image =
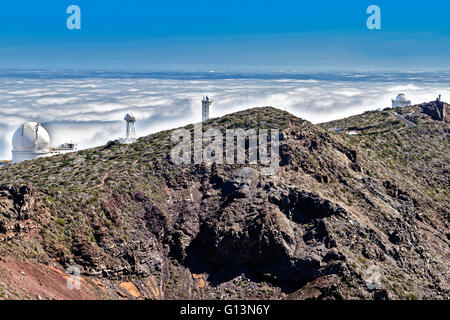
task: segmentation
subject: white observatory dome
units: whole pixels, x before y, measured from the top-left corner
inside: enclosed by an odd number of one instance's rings
[[[33,122],[27,122],[18,128],[15,132],[13,136],[12,142],[13,146],[13,151],[17,151],[48,150],[50,145],[50,137],[46,129],[42,127],[39,123]]]
[[[398,94],[396,98],[396,101],[402,103],[406,103],[407,101],[405,94],[401,93],[402,94]]]
[[[400,107],[410,106],[411,105],[411,101],[406,98],[405,94],[401,93],[399,94],[398,94],[395,100],[392,100],[392,106],[393,108]]]

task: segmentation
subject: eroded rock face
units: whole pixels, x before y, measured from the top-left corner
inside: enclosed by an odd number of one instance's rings
[[[421,105],[422,111],[422,112],[430,116],[432,119],[440,121],[450,122],[450,115],[449,111],[450,109],[448,104],[444,102],[440,101],[434,101],[427,103]]]
[[[0,233],[6,233],[9,231],[13,231],[20,232],[24,230],[20,222],[30,219],[32,216],[37,214],[37,208],[35,196],[33,189],[29,186],[3,185],[0,188]]]
[[[30,218],[33,213],[35,209],[35,202],[34,193],[33,189],[29,186],[6,185],[2,185],[0,188],[0,196],[1,200],[0,207],[3,215],[9,218],[14,218],[20,220],[25,220]]]
[[[347,213],[345,209],[338,205],[313,193],[304,190],[300,190],[297,188],[292,188],[288,193],[280,194],[273,196],[269,196],[269,201],[279,206],[282,211],[284,212],[294,221],[302,223],[306,223],[312,219],[327,217],[334,215],[338,215],[345,216]]]
[[[327,276],[319,277],[313,281],[307,284],[299,290],[290,294],[286,298],[286,300],[342,300],[343,298],[339,290],[339,286],[341,285],[339,277],[335,275],[329,275]]]
[[[333,245],[330,238],[324,221],[315,223],[309,220],[311,224],[307,229],[278,210],[271,203],[263,203],[259,205],[243,204],[240,200],[239,203],[229,204],[219,212],[211,217],[200,226],[199,232],[187,248],[186,263],[193,268],[202,270],[211,274],[218,272],[217,276],[223,276],[224,278],[236,276],[236,272],[243,272],[251,276],[256,276],[287,285],[294,285],[311,279],[322,274],[327,274],[330,270],[326,262],[334,259],[339,260],[344,257],[336,250],[332,252],[326,249]],[[234,214],[238,206],[247,218]],[[308,245],[307,241],[317,244],[313,247]]]
[[[203,193],[208,195],[201,204],[193,202],[165,207],[150,204],[144,195],[138,194],[132,195],[144,208],[147,228],[164,244],[168,245],[170,254],[182,264],[197,273],[206,273],[210,275],[209,281],[217,285],[235,277],[242,273],[249,277],[263,279],[289,287],[294,287],[319,276],[340,272],[345,256],[340,252],[324,218],[334,217],[346,224],[347,211],[341,206],[317,194],[296,188],[290,188],[284,185],[276,185],[272,178],[260,176],[257,169],[249,167],[242,167],[231,172],[223,171],[219,172],[214,168],[195,171],[211,177],[207,180],[212,183],[201,186]],[[215,200],[211,195],[220,190],[220,201]],[[213,210],[209,205],[216,206]]]

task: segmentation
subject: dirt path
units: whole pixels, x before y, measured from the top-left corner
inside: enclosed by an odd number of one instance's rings
[[[100,183],[95,187],[99,188],[97,187],[102,187],[104,184],[109,175],[109,173],[107,173],[101,178]]]

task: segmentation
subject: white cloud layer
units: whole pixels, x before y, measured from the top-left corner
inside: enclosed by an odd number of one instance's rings
[[[442,94],[444,99],[450,96],[450,87],[447,81],[441,82],[418,81],[411,78],[404,81],[369,81],[356,77],[351,81],[300,79],[261,78],[257,79],[232,78],[228,79],[220,79],[192,78],[196,80],[174,78],[116,77],[118,78],[99,77],[77,78],[59,77],[37,78],[25,77],[0,77],[0,159],[11,159],[11,138],[16,128],[26,121],[40,121],[49,131],[54,145],[66,142],[78,143],[80,148],[93,147],[123,136],[125,127],[122,119],[127,112],[131,112],[137,117],[136,130],[138,135],[143,136],[165,129],[176,127],[199,121],[201,117],[201,98],[205,95],[212,96],[215,101],[212,108],[212,116],[216,117],[248,108],[264,106],[272,106],[287,110],[295,115],[315,123],[324,122],[360,113],[367,110],[390,106],[390,100],[403,91],[414,104],[434,100],[438,94]]]

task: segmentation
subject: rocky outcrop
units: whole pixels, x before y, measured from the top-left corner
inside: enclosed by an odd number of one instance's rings
[[[313,193],[304,190],[300,190],[297,188],[293,188],[287,193],[283,193],[275,191],[275,194],[269,196],[269,201],[279,206],[281,210],[287,214],[291,219],[297,222],[306,223],[314,219],[327,217],[335,215],[345,216],[347,213],[345,209],[338,205]]]
[[[422,112],[430,116],[432,119],[440,121],[450,122],[450,109],[448,104],[444,102],[438,100],[420,105]]]
[[[0,185],[0,234],[5,234],[11,231],[19,232],[28,230],[27,229],[22,222],[27,220],[38,213],[37,203],[34,190],[30,186],[6,185]]]
[[[33,189],[29,186],[6,185],[2,185],[0,188],[0,196],[1,200],[0,205],[1,211],[3,215],[9,218],[14,218],[18,220],[25,220],[30,218],[35,211],[35,202],[34,193]]]
[[[343,298],[339,290],[340,282],[340,278],[335,275],[331,275],[327,276],[318,277],[318,278],[302,287],[303,288],[290,294],[284,299],[288,300],[342,300]]]

